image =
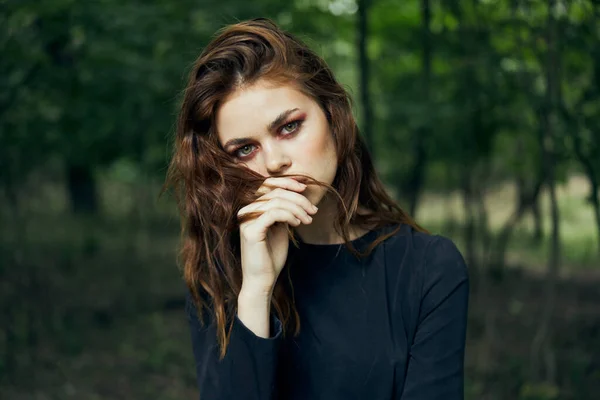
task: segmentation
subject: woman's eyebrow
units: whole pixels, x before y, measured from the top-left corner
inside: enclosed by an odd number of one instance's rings
[[[279,125],[283,124],[290,114],[300,109],[298,108],[294,108],[282,112],[270,123],[269,123],[267,127],[268,131],[272,131],[276,129]],[[253,139],[250,137],[244,137],[232,139],[226,142],[223,148],[226,149],[231,146],[235,146],[244,144],[249,141]]]
[[[278,115],[267,127],[268,131],[272,131],[280,125],[287,119],[290,114],[298,110],[298,108],[293,108],[295,109],[290,109],[283,112]]]

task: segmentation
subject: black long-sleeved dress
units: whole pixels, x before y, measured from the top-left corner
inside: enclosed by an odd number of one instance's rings
[[[248,399],[308,400],[312,399],[335,400],[365,399],[372,400],[463,400],[463,372],[469,284],[467,269],[463,258],[452,241],[446,238],[417,232],[407,225],[402,225],[400,231],[377,246],[368,258],[359,261],[341,245],[316,245],[301,242],[298,250],[290,243],[290,256],[296,258],[291,271],[296,306],[300,316],[301,326],[299,336],[282,336],[281,323],[272,312],[270,339],[257,336],[235,317],[227,354],[220,362],[215,328],[209,313],[205,314],[207,324],[201,327],[189,294],[186,309],[190,326],[201,400]],[[361,250],[380,234],[393,230],[396,226],[392,225],[370,231],[352,243]]]

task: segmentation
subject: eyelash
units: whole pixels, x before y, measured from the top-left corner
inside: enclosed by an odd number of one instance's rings
[[[280,132],[287,126],[293,124],[297,124],[297,126],[289,133],[287,133],[283,136],[291,136],[297,133],[300,129],[304,121],[303,119],[297,119],[289,122],[284,123],[278,130],[278,132]],[[238,153],[240,150],[248,146],[255,146],[250,144],[246,144],[239,147],[232,152],[233,156],[240,160],[245,160],[249,158],[250,157],[252,153],[248,155],[244,156],[239,156]]]

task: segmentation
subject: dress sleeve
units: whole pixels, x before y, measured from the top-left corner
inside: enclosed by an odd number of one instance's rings
[[[257,400],[273,400],[275,390],[275,379],[277,356],[282,334],[282,323],[271,313],[271,338],[263,338],[256,335],[242,323],[242,321],[235,317],[225,357],[219,361],[219,347],[217,341],[216,328],[212,312],[203,311],[204,326],[200,324],[196,307],[189,292],[186,296],[186,312],[190,328],[200,400],[248,399]]]
[[[407,373],[401,400],[462,400],[464,396],[464,359],[469,289],[469,282],[467,269],[464,259],[452,241],[444,237],[436,236],[430,244],[425,257],[425,264],[421,269],[422,288],[417,328],[409,353]]]

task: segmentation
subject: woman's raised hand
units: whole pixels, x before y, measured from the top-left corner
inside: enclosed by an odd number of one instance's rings
[[[238,217],[251,212],[262,212],[260,216],[240,224],[241,256],[241,261],[243,277],[242,286],[243,290],[259,291],[265,294],[271,293],[273,287],[287,259],[289,244],[287,225],[296,227],[303,223],[310,224],[317,209],[304,195],[300,194],[306,189],[306,185],[290,178],[266,178],[257,194],[264,194],[254,202],[242,208],[238,213]]]

